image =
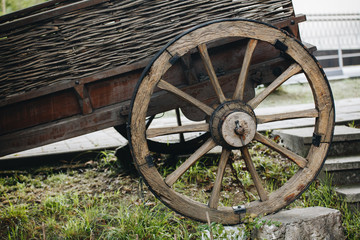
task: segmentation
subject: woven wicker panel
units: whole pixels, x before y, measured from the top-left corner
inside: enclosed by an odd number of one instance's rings
[[[13,30],[9,33],[0,33],[0,99],[60,82],[71,81],[122,65],[129,64],[151,57],[170,40],[183,31],[198,24],[211,20],[226,18],[246,18],[270,22],[290,17],[293,13],[291,0],[241,0],[237,1],[225,0],[196,0],[114,0],[105,3],[72,12],[49,20],[26,26]]]

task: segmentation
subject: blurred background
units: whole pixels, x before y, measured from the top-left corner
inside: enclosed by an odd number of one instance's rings
[[[45,0],[0,0],[1,2],[1,7],[2,15],[5,13],[9,13],[15,11],[31,6],[40,3],[45,2]],[[5,8],[5,12],[4,10]]]
[[[360,0],[344,0],[340,1],[336,0],[293,0],[294,7],[296,14],[305,14],[307,17],[307,21],[300,24],[300,30],[302,41],[309,43],[316,46],[318,51],[315,54],[320,63],[326,70],[327,75],[330,79],[335,77],[337,78],[341,76],[345,77],[360,77]]]

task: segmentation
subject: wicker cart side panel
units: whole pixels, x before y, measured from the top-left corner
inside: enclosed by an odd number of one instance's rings
[[[122,65],[134,63],[150,57],[170,40],[183,31],[198,24],[211,20],[226,18],[244,18],[272,22],[284,19],[294,15],[291,0],[241,0],[237,1],[225,0],[218,0],[214,1],[206,0],[193,1],[187,0],[164,0],[160,1],[140,0],[114,0],[108,2],[69,13],[53,19],[19,28],[7,33],[0,33],[0,99],[61,82],[72,81]]]

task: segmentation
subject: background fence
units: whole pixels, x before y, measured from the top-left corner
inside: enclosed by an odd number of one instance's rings
[[[360,65],[360,13],[351,13],[347,14],[307,14],[307,22],[301,23],[300,28],[301,36],[303,41],[310,43],[316,46],[318,50],[315,54],[320,63],[324,68],[337,67],[341,69],[345,66]]]

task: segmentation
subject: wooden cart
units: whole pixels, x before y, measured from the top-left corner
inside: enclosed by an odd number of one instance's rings
[[[238,223],[245,213],[264,214],[277,211],[290,203],[303,192],[316,176],[323,164],[332,138],[334,123],[334,106],[331,92],[327,79],[318,63],[299,39],[298,23],[305,20],[305,16],[295,16],[291,0],[201,0],[197,1],[171,0],[156,1],[144,0],[52,0],[39,5],[0,17],[0,156],[32,148],[114,126],[123,134],[126,130],[134,160],[139,171],[154,194],[168,206],[186,216],[205,222],[207,213],[211,220],[228,224]],[[280,114],[260,115],[255,113],[257,107],[266,97],[291,77],[300,72],[304,72],[314,97],[314,108]],[[297,118],[315,118],[313,143],[307,156],[302,157],[276,143],[257,131],[257,126],[264,123]],[[222,180],[226,164],[232,151],[240,151],[256,188],[257,199],[241,206],[227,207],[221,203]],[[300,170],[281,187],[270,193],[265,189],[249,153],[249,147],[252,142],[259,142],[284,156]],[[198,160],[216,146],[220,146],[222,151],[214,184],[208,201],[204,203],[185,195],[174,184]],[[159,172],[158,165],[152,154],[154,152],[176,152],[189,154],[188,159],[164,178]],[[152,127],[156,115],[175,109],[174,125]],[[174,135],[179,136],[179,141],[174,143],[162,142],[159,137]],[[263,83],[267,88],[255,95],[255,88]],[[188,125],[182,122],[184,117],[192,121]]]

